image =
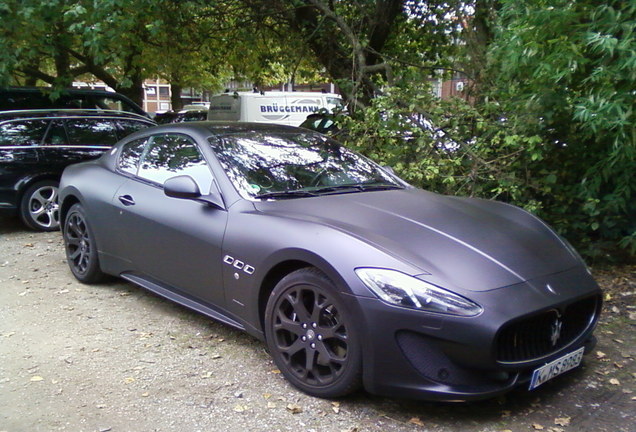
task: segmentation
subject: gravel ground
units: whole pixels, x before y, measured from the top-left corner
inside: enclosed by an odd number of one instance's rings
[[[593,353],[585,358],[584,366],[532,392],[519,390],[494,400],[466,404],[430,403],[375,397],[363,392],[334,402],[304,395],[287,384],[271,361],[262,342],[153,295],[129,283],[116,280],[95,287],[77,283],[66,267],[60,233],[30,233],[15,219],[0,216],[0,432],[30,431],[142,431],[347,431],[529,431],[563,432],[636,431],[636,327],[636,266],[599,270],[594,274],[606,290],[605,312],[597,333],[600,342]]]

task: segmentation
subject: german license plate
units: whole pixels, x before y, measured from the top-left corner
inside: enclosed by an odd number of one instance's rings
[[[570,370],[579,366],[583,357],[584,349],[583,347],[573,352],[567,354],[541,367],[534,370],[532,376],[529,388],[531,390],[536,388],[551,379]]]

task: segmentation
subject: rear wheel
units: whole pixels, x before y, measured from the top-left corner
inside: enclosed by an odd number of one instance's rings
[[[59,215],[58,192],[59,183],[52,180],[46,180],[34,184],[25,191],[20,204],[20,215],[23,222],[31,229],[41,231],[54,231],[59,229]]]
[[[63,237],[68,265],[75,278],[84,283],[96,283],[104,279],[105,275],[100,269],[98,257],[97,247],[94,236],[88,223],[83,207],[79,204],[74,204],[69,210],[64,223]]]
[[[353,392],[359,388],[361,383],[361,351],[360,340],[351,322],[352,318],[342,303],[332,282],[321,272],[313,268],[305,268],[296,271],[283,278],[272,291],[267,306],[265,318],[265,330],[268,347],[277,366],[288,380],[303,391],[311,395],[321,397],[340,397]]]

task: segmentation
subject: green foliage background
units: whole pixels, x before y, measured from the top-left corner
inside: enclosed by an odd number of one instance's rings
[[[140,101],[144,79],[159,76],[171,82],[176,89],[190,86],[217,91],[230,79],[247,80],[260,85],[334,80],[349,100],[349,114],[340,119],[347,144],[392,167],[411,184],[442,193],[480,196],[508,201],[538,214],[590,257],[613,260],[636,258],[636,105],[636,0],[361,0],[354,2],[315,0],[48,0],[0,0],[0,85],[47,83],[54,86],[53,96],[76,79],[98,79]],[[470,78],[463,99],[441,100],[431,94],[431,79],[451,77],[459,69]],[[429,122],[434,131],[422,130],[422,122]]]
[[[504,0],[498,13],[493,37],[486,49],[487,61],[483,81],[469,103],[461,100],[444,101],[431,96],[425,76],[418,71],[404,70],[402,81],[387,89],[360,116],[347,124],[349,144],[384,163],[395,167],[396,171],[412,184],[443,193],[473,195],[504,200],[521,206],[541,216],[589,257],[610,260],[631,259],[636,253],[636,127],[634,116],[636,97],[636,2],[580,0]],[[421,129],[403,119],[421,112],[458,144],[458,148],[450,151]]]

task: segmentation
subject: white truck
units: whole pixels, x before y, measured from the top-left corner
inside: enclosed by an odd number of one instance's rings
[[[270,92],[244,92],[224,93],[211,97],[207,120],[268,123],[298,126],[306,119],[308,115],[324,109],[330,112],[342,103],[341,96],[333,93],[268,91]]]

